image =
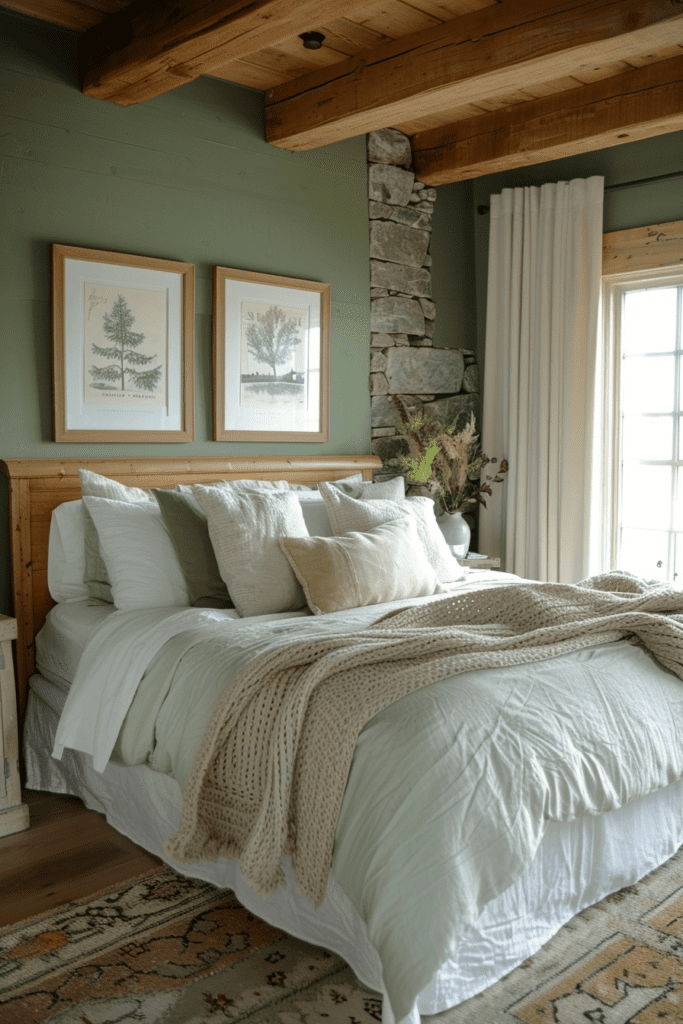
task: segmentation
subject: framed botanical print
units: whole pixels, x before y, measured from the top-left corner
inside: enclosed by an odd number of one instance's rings
[[[54,244],[52,248],[52,323],[53,435],[55,441],[108,442],[191,441],[194,437],[194,266],[182,262]]]
[[[329,284],[218,267],[214,267],[214,440],[234,441],[293,442],[319,442],[328,440],[330,293]]]

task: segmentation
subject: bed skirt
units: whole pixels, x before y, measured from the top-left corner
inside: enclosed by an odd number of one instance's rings
[[[564,823],[550,822],[534,861],[516,883],[486,906],[477,923],[421,993],[413,1010],[400,1024],[419,1024],[421,1014],[435,1014],[458,1004],[490,986],[538,950],[558,929],[579,911],[624,886],[632,884],[670,858],[683,842],[683,780],[617,810]],[[227,858],[188,865],[177,864],[163,853],[164,841],[177,830],[183,797],[176,781],[145,766],[123,767],[110,763],[102,774],[93,771],[91,758],[66,749],[60,762],[52,758],[53,739],[65,697],[59,687],[38,675],[31,678],[24,736],[28,788],[79,796],[88,807],[103,813],[113,827],[181,873],[233,890],[244,906],[270,924],[308,942],[328,948],[345,959],[365,986],[383,991],[381,962],[360,916],[331,872],[325,900],[318,911],[298,892],[291,864],[282,862],[288,884],[266,899],[257,895],[244,882],[237,861]],[[386,999],[383,1024],[395,1024]]]

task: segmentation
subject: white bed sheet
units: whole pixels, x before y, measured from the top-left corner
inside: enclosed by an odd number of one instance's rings
[[[420,1015],[438,1013],[483,991],[539,949],[570,918],[609,893],[633,883],[670,858],[683,842],[683,779],[612,812],[578,818],[570,822],[550,822],[534,861],[513,886],[487,905],[477,923],[419,997],[415,1011],[400,1024],[419,1024]],[[250,911],[290,933],[342,955],[365,985],[383,991],[380,958],[369,940],[364,923],[331,872],[326,899],[318,912],[299,894],[290,863],[284,864],[288,884],[269,898],[258,897],[243,881],[237,860],[226,858],[189,865],[177,864],[163,854],[165,838],[177,831],[183,798],[176,780],[143,766],[127,767],[109,764],[102,774],[93,770],[91,756],[66,749],[60,762],[50,756],[58,718],[64,703],[63,689],[38,675],[31,678],[25,729],[27,787],[80,796],[86,805],[105,814],[111,825],[182,873],[232,890]],[[395,1024],[385,999],[383,1024]]]

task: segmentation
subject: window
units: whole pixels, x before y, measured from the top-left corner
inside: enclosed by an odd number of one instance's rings
[[[611,438],[613,499],[609,527],[609,564],[647,578],[683,582],[683,269],[679,266],[613,274],[603,278],[603,318],[607,359],[611,364]]]

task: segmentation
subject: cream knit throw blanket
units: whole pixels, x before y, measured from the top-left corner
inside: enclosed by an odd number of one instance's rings
[[[236,675],[217,704],[187,782],[179,831],[166,843],[166,853],[185,863],[226,855],[239,858],[245,879],[259,894],[268,895],[284,882],[279,858],[291,853],[299,888],[318,906],[324,899],[337,822],[356,740],[364,725],[390,703],[427,684],[467,670],[520,664],[551,658],[570,651],[631,637],[639,639],[663,665],[683,679],[683,590],[643,582],[623,573],[612,573],[574,585],[527,583],[464,593],[392,614],[357,633],[338,634],[288,645],[257,657]]]

